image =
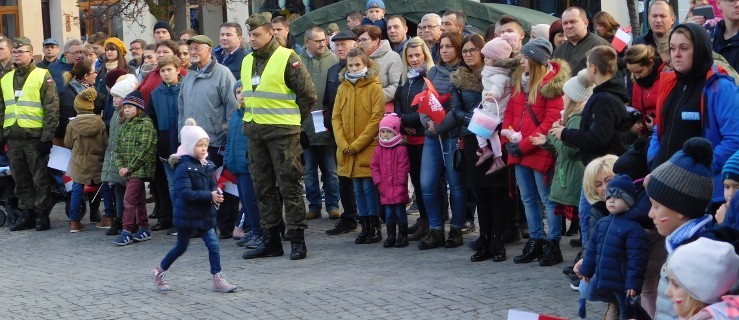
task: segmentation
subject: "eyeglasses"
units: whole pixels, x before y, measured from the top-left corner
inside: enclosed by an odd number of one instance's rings
[[[369,38],[358,38],[357,40],[357,44],[358,42],[359,44],[372,40]]]
[[[323,39],[308,39],[308,41],[311,41],[315,43],[315,44],[319,44],[324,43],[327,39],[325,38]]]
[[[462,55],[472,55],[479,51],[478,50],[477,48],[473,47],[474,48],[466,49],[462,49],[461,51]]]
[[[14,50],[10,52],[12,53],[10,54],[15,55],[20,55],[24,53],[29,53],[33,51],[27,50]]]
[[[86,54],[86,51],[82,50],[74,52],[67,52],[73,55],[82,55]]]
[[[427,29],[429,30],[439,27],[438,25],[427,25],[425,26],[419,26],[418,29],[423,30],[427,30]]]

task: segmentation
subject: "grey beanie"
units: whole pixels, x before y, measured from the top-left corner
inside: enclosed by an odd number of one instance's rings
[[[531,58],[541,64],[544,65],[548,64],[553,50],[552,44],[548,40],[541,38],[536,38],[531,40],[522,47],[521,54]]]

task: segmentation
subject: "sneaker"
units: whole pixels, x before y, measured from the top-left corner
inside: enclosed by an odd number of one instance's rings
[[[250,241],[253,236],[253,232],[249,231],[245,233],[245,235],[239,240],[238,240],[236,244],[243,247],[244,245]]]
[[[258,247],[263,241],[263,237],[261,236],[255,235],[251,237],[249,241],[244,244],[244,248],[245,247],[248,249],[254,249]]]
[[[123,230],[116,238],[113,242],[115,244],[121,246],[130,245],[133,241],[133,235],[128,231]]]
[[[571,280],[570,284],[569,285],[570,288],[575,291],[579,291],[580,279],[576,279],[578,280]]]
[[[159,267],[155,267],[150,273],[150,277],[158,291],[167,291],[171,290],[171,289],[164,279],[165,273],[166,272]]]
[[[133,241],[137,242],[146,241],[151,239],[151,234],[149,230],[144,229],[140,229],[133,237]]]
[[[226,293],[234,291],[237,287],[237,286],[229,284],[224,278],[221,272],[218,273],[213,275],[213,284],[212,291]]]

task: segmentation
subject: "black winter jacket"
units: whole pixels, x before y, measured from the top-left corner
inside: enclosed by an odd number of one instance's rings
[[[418,105],[410,106],[413,100],[423,89],[425,82],[425,73],[415,78],[408,79],[406,83],[402,84],[396,91],[394,99],[394,111],[401,119],[402,126],[415,129],[415,133],[410,134],[404,130],[402,134],[423,137],[425,128],[421,122],[419,113],[417,112],[418,108]]]

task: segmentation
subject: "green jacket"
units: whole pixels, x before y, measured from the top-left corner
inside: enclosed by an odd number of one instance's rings
[[[579,206],[584,170],[584,166],[578,155],[578,148],[574,148],[557,139],[550,135],[547,135],[547,143],[542,147],[556,155],[554,176],[551,185],[549,199],[560,204],[572,206]],[[579,129],[581,120],[581,113],[569,116],[566,128],[572,128]]]
[[[322,102],[325,91],[328,73],[329,68],[339,62],[338,57],[327,48],[322,55],[311,57],[307,50],[303,50],[300,55],[302,62],[305,66],[312,80],[317,98],[316,102],[313,105],[311,111],[319,111],[323,110]],[[313,122],[312,115],[302,120],[302,129],[306,134],[311,145],[331,145],[336,143],[327,131],[316,133]],[[324,114],[324,117],[331,117],[331,114]]]
[[[43,142],[47,142],[52,140],[59,122],[59,100],[55,84],[51,76],[47,71],[42,85],[40,91],[41,102],[44,109],[43,126],[41,129],[27,128],[21,128],[17,123],[7,128],[1,128],[4,121],[5,111],[5,103],[0,98],[0,137],[20,139],[35,138]],[[25,67],[14,66],[17,68],[14,77],[14,87],[22,88],[30,72],[36,68],[35,63],[32,63]],[[0,97],[2,97],[2,90],[0,87]],[[2,72],[9,72],[9,69]]]
[[[138,178],[146,180],[153,179],[154,175],[157,134],[152,122],[148,116],[143,115],[127,120],[122,124],[116,143],[116,147],[114,156],[116,168],[128,168],[130,173],[126,178]]]
[[[115,108],[110,120],[110,125],[108,135],[108,141],[105,153],[104,158],[101,176],[102,181],[123,185],[126,184],[125,180],[119,174],[114,160],[115,156],[116,144],[120,131],[122,125],[119,121],[120,111],[120,107],[115,107]]]

